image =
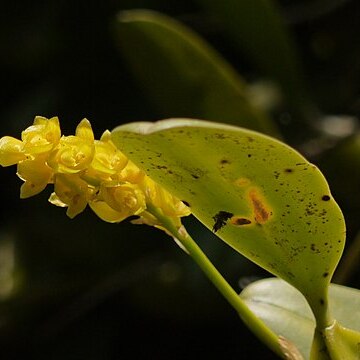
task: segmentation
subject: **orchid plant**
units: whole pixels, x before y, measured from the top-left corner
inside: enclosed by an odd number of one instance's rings
[[[142,122],[123,125],[111,131],[105,131],[99,140],[95,140],[90,122],[84,118],[76,128],[75,135],[66,136],[61,134],[59,119],[36,116],[33,125],[22,131],[21,140],[8,136],[0,138],[0,165],[5,166],[17,165],[17,175],[24,181],[20,191],[20,198],[27,198],[39,193],[50,184],[54,190],[49,199],[50,203],[67,209],[67,215],[73,219],[88,206],[103,220],[110,223],[118,223],[129,217],[134,218],[133,223],[150,225],[165,231],[198,265],[246,324],[273,352],[286,359],[358,359],[360,355],[360,290],[329,284],[343,251],[345,240],[345,223],[340,209],[332,196],[326,180],[318,168],[289,146],[276,139],[251,130],[218,123],[189,119],[171,119],[152,123]],[[249,285],[240,295],[230,286],[202,251],[182,224],[181,218],[192,214],[236,251],[276,276]]]

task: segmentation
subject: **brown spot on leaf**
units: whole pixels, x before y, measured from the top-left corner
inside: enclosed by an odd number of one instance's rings
[[[233,216],[230,220],[230,223],[233,225],[238,226],[249,225],[253,222],[252,221],[246,218],[237,216]]]
[[[249,193],[249,197],[253,208],[255,221],[259,224],[265,224],[269,219],[272,213],[265,201],[264,197],[263,196],[258,189],[254,188],[252,188]]]
[[[322,200],[325,201],[329,201],[330,200],[330,196],[328,195],[324,195],[323,197],[322,195]]]
[[[274,171],[274,175],[275,179],[278,179],[280,175],[281,174],[277,171]]]
[[[221,165],[229,164],[231,162],[229,160],[224,158],[225,159],[221,159],[220,162]]]

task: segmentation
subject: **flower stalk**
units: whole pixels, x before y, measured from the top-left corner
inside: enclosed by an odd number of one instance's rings
[[[247,326],[260,339],[274,352],[281,357],[285,357],[281,348],[278,336],[257,317],[248,307],[203,252],[197,244],[187,232],[183,226],[179,227],[174,224],[171,218],[164,216],[160,210],[149,205],[148,210],[162,225],[167,231],[170,234],[181,244],[184,249],[192,258],[208,278],[235,310]]]

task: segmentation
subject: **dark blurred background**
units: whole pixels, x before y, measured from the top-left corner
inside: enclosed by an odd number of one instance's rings
[[[64,210],[47,204],[47,199],[51,192],[50,188],[38,196],[25,200],[19,200],[20,181],[15,175],[15,167],[1,169],[0,284],[0,359],[7,359],[186,359],[198,359],[210,356],[223,359],[275,358],[245,327],[234,312],[192,262],[166,235],[155,229],[126,222],[116,225],[103,223],[89,209],[72,221],[67,218]],[[153,105],[133,75],[118,48],[113,25],[117,12],[128,9],[147,8],[172,16],[197,32],[216,48],[248,82],[263,80],[264,75],[234,44],[214,15],[210,17],[201,1],[160,0],[105,0],[101,1],[33,0],[2,3],[0,29],[0,76],[1,80],[0,115],[0,136],[9,135],[19,137],[22,130],[31,124],[35,115],[59,116],[64,134],[71,134],[83,116],[91,121],[96,137],[122,123],[141,120],[154,120],[183,114],[163,111]],[[283,0],[279,2],[280,14],[294,41],[302,67],[309,97],[319,113],[339,117],[356,130],[360,108],[360,5],[359,1],[321,0]],[[349,150],[356,139],[356,131],[351,130],[322,147],[323,136],[314,130],[325,116],[318,116],[310,129],[299,121],[292,127],[290,110],[281,108],[271,114],[290,144],[295,129],[298,140],[293,143],[324,171],[347,220],[349,237],[354,239],[359,229],[359,182],[360,174],[358,150]],[[205,251],[238,292],[247,282],[269,275],[235,253],[190,217],[185,222]],[[347,277],[347,285],[359,287],[358,272]]]

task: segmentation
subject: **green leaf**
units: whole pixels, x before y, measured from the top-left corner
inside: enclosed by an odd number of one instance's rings
[[[315,327],[315,321],[309,306],[304,298],[296,289],[280,279],[274,278],[257,281],[251,284],[242,291],[240,296],[254,313],[266,323],[275,333],[288,339],[295,344],[302,354],[305,359],[309,359],[311,345]],[[349,337],[346,333],[355,334],[349,329],[360,331],[360,290],[338,285],[331,284],[329,291],[329,305],[334,317],[340,323],[348,329],[341,328],[337,323],[326,330],[327,336],[332,342],[329,350],[333,353],[337,348],[343,350],[347,348],[339,344]]]
[[[116,27],[117,41],[122,54],[132,69],[135,77],[153,102],[164,116],[186,116],[216,120],[221,119],[225,122],[242,126],[274,135],[278,135],[278,131],[270,119],[250,102],[245,83],[232,67],[208,44],[198,35],[188,28],[171,18],[155,12],[146,10],[133,10],[120,13],[117,20]]]
[[[332,360],[354,359],[359,359],[360,355],[360,332],[355,331],[341,326],[337,321],[333,325],[325,329],[324,334],[327,347]],[[347,303],[343,303],[343,307],[347,307]]]
[[[331,194],[325,178],[317,168],[292,148],[274,139],[252,131],[227,125],[188,119],[172,119],[153,123],[141,122],[120,126],[113,131],[113,141],[124,153],[155,180],[179,198],[189,203],[193,214],[210,229],[236,250],[267,270],[291,283],[305,295],[317,317],[325,315],[327,306],[327,287],[344,248],[345,226],[343,216]]]
[[[249,1],[229,0],[225,1],[211,0],[198,0],[209,13],[216,19],[220,21],[224,30],[233,43],[238,46],[244,56],[247,56],[264,75],[276,81],[281,85],[285,97],[293,107],[302,112],[305,104],[308,100],[304,88],[304,81],[298,58],[296,47],[284,23],[277,5],[277,2],[272,0],[255,0]]]

